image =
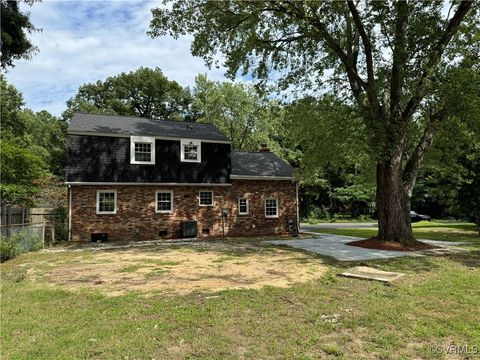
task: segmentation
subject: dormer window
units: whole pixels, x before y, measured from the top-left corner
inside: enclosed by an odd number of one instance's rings
[[[190,139],[182,139],[181,142],[181,161],[184,162],[194,162],[198,163],[201,162],[201,142],[200,140]]]
[[[131,136],[131,164],[155,164],[155,137]]]

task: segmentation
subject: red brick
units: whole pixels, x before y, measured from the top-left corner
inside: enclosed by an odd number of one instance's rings
[[[108,233],[110,241],[122,241],[159,239],[159,231],[167,228],[169,238],[181,238],[180,223],[185,220],[197,220],[198,237],[222,237],[221,208],[230,208],[230,214],[225,220],[225,235],[232,237],[278,235],[288,235],[287,219],[297,220],[296,183],[289,181],[270,181],[234,180],[231,186],[144,186],[124,185],[101,186],[79,185],[72,186],[72,241],[91,241],[91,233]],[[113,215],[105,214],[96,214],[96,190],[117,190],[117,213]],[[174,190],[174,210],[172,214],[155,213],[155,194],[156,190]],[[265,218],[264,200],[268,197],[277,197],[279,201],[279,217],[273,219]],[[214,207],[199,207],[199,190],[211,190],[214,194]],[[248,215],[238,215],[238,197],[245,197],[249,199],[250,210]],[[209,236],[202,236],[202,230],[207,228],[211,230]]]

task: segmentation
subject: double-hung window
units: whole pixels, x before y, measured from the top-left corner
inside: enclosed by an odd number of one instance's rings
[[[200,191],[199,194],[199,205],[202,206],[213,206],[213,191]]]
[[[249,202],[247,198],[239,198],[238,201],[238,211],[239,215],[248,215],[249,211]]]
[[[265,201],[265,217],[268,218],[278,218],[279,214],[278,199],[276,198],[266,198]]]
[[[131,136],[131,164],[155,164],[155,137]]]
[[[184,162],[195,162],[197,163],[201,162],[201,142],[200,140],[190,139],[182,139],[181,142],[181,161]]]
[[[173,211],[173,191],[169,190],[158,190],[160,191],[156,191],[156,213],[172,213]]]
[[[117,210],[117,194],[116,190],[97,190],[96,207],[96,214],[116,214]]]

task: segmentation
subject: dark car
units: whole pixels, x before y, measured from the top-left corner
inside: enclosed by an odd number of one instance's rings
[[[431,217],[427,215],[425,215],[419,214],[414,211],[410,211],[411,221],[412,222],[427,221],[431,221]]]

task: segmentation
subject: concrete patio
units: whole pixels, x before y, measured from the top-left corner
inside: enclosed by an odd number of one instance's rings
[[[355,261],[384,259],[408,256],[419,256],[431,254],[439,254],[449,252],[461,251],[461,249],[452,249],[451,246],[462,245],[466,243],[455,242],[437,241],[422,239],[418,240],[440,247],[440,249],[424,251],[409,252],[368,249],[347,245],[347,243],[358,240],[363,240],[359,237],[347,236],[317,233],[317,237],[313,237],[309,239],[287,240],[278,240],[264,241],[267,243],[275,245],[281,245],[303,250],[331,257],[341,261]]]

